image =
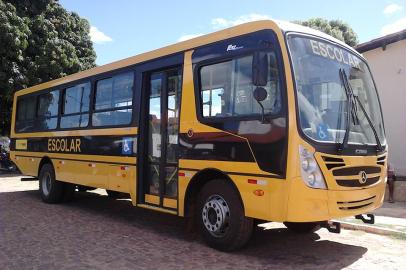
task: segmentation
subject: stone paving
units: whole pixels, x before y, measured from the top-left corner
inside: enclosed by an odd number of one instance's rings
[[[129,201],[108,199],[104,192],[90,193],[77,193],[74,201],[66,204],[54,205],[42,203],[37,190],[38,182],[20,182],[18,177],[0,176],[0,269],[229,269],[405,269],[406,265],[405,249],[406,245],[405,239],[344,230],[341,234],[330,234],[324,228],[310,235],[297,235],[290,232],[278,223],[274,223],[269,230],[257,229],[247,247],[235,253],[223,253],[207,247],[200,238],[193,234],[185,232],[184,220],[178,217],[149,211],[132,207]]]

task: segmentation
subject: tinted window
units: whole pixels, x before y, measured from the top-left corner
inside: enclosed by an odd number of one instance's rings
[[[55,91],[40,95],[39,97],[38,116],[41,117],[47,117],[56,116],[58,115],[59,101],[59,90]]]
[[[101,110],[115,108],[119,107],[132,106],[132,93],[133,81],[134,77],[133,73],[127,73],[125,74],[116,76],[112,78],[101,80],[97,82],[96,99],[95,110]]]
[[[61,119],[60,127],[63,128],[69,128],[86,127],[88,126],[89,118],[89,117],[88,113],[84,114],[74,115],[67,116],[63,116]]]
[[[38,110],[37,114],[38,118],[35,129],[40,131],[43,130],[56,129],[58,120],[59,102],[59,90],[55,90],[39,96],[38,101]]]
[[[17,120],[20,121],[32,120],[35,118],[36,102],[36,97],[32,97],[34,98],[25,98],[20,100],[20,97],[19,99],[17,107]]]
[[[89,111],[90,89],[90,82],[82,84],[73,87],[67,88],[65,91],[64,108],[63,113],[65,114],[69,114],[83,112],[87,112]]]
[[[94,113],[93,116],[93,125],[96,126],[105,126],[122,125],[129,124],[131,120],[132,113],[132,109],[124,109],[122,110],[108,111],[104,112]]]
[[[89,119],[90,91],[91,87],[90,82],[80,84],[66,89],[65,91],[63,104],[64,104],[60,126],[62,128],[70,128],[85,127],[88,125]]]
[[[24,98],[18,98],[17,107],[17,112],[16,131],[19,132],[30,131],[34,129],[34,121],[36,114],[36,102],[37,98],[35,95],[34,97]]]
[[[133,73],[125,73],[106,79],[98,81],[96,86],[95,111],[93,115],[92,122],[93,126],[102,126],[125,125],[130,123],[132,118],[132,107],[134,75]]]
[[[261,108],[257,102],[253,97],[253,92],[256,87],[252,83],[252,55],[242,57],[228,61],[205,66],[200,69],[201,88],[202,108],[204,117],[227,117],[252,115],[261,114]],[[275,114],[281,111],[281,95],[278,71],[276,61],[276,57],[274,52],[269,52],[268,57],[269,67],[268,82],[265,88],[267,92],[267,97],[262,103],[267,114]]]

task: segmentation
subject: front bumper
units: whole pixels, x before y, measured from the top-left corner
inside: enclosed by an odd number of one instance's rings
[[[354,190],[331,190],[313,189],[305,186],[302,180],[299,177],[292,180],[292,186],[289,198],[286,219],[286,221],[295,222],[303,222],[322,221],[344,217],[353,216],[360,214],[369,212],[381,206],[383,202],[385,187],[385,182],[383,181],[373,187]]]

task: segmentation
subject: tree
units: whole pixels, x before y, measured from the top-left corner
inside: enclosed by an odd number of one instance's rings
[[[294,21],[294,23],[300,24],[323,32],[336,38],[340,40],[353,47],[358,44],[358,39],[357,35],[350,26],[346,23],[340,20],[331,20],[329,21],[325,19],[321,18],[312,18],[306,21]]]
[[[94,67],[96,56],[89,34],[90,26],[87,20],[80,18],[75,12],[68,12],[55,0],[0,0],[0,103],[0,134],[7,134],[9,130],[13,93],[18,90]]]

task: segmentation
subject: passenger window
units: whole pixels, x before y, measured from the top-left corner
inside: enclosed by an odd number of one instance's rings
[[[257,102],[253,97],[253,92],[256,87],[252,83],[252,55],[250,55],[219,63],[203,66],[200,70],[202,107],[203,117],[213,118],[214,117],[235,117],[251,115],[259,115],[261,112],[261,108]],[[265,88],[267,92],[267,97],[262,103],[267,114],[276,114],[280,112],[281,108],[281,92],[276,57],[274,52],[269,52],[268,57],[269,67],[268,82]]]
[[[38,97],[34,96],[32,97],[18,98],[17,107],[17,112],[16,131],[19,132],[25,132],[30,131],[34,129],[34,121],[36,114],[36,102],[37,98]]]
[[[125,125],[130,124],[132,117],[132,103],[133,95],[134,73],[128,73],[122,74],[106,79],[98,81],[96,88],[95,112],[93,115],[92,122],[93,126],[104,126]]]
[[[108,109],[120,107],[131,106],[132,104],[132,96],[133,76],[132,72],[127,74],[121,75],[111,78],[103,80],[97,81],[96,100],[95,109],[98,110]]]
[[[45,130],[56,129],[58,120],[59,104],[59,90],[55,90],[39,96],[38,103],[39,101],[37,114],[38,116],[37,126],[36,129],[39,130]]]
[[[36,101],[36,97],[32,97],[34,98],[25,98],[19,101],[17,107],[17,121],[22,121],[33,120],[35,117]]]
[[[80,84],[73,87],[67,88],[64,95],[63,109],[60,127],[62,128],[68,128],[87,127],[89,120],[89,111],[90,95],[90,91],[91,87],[90,82]]]
[[[59,101],[59,90],[57,90],[39,96],[39,100],[38,115],[40,117],[49,117],[56,116],[58,115]]]

